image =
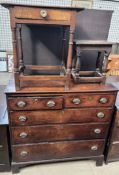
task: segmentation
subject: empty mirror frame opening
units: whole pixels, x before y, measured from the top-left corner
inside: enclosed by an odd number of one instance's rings
[[[64,86],[66,78],[66,69],[67,63],[68,49],[69,37],[68,39],[69,33],[69,27],[59,26],[52,25],[52,26],[47,25],[25,24],[17,24],[17,33],[16,31],[17,39],[17,50],[19,63],[20,83],[20,87],[31,86]],[[31,84],[34,83],[36,84]]]

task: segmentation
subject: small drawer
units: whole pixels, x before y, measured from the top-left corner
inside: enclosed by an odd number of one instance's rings
[[[47,109],[62,109],[63,101],[63,97],[59,96],[61,97],[23,97],[9,98],[8,101],[8,106],[10,110],[32,110]]]
[[[25,7],[19,8],[21,7],[15,7],[14,12],[14,14],[16,18],[31,19],[37,19],[42,20],[42,23],[44,19],[45,22],[50,21],[69,21],[70,23],[71,11],[69,10],[58,9],[48,8],[39,8]]]
[[[102,106],[106,107],[110,106],[110,107],[114,105],[115,99],[116,98],[115,95],[111,94],[95,94],[91,93],[89,94],[79,94],[69,95],[65,96],[65,100],[64,104],[66,108],[75,107],[104,107]]]
[[[12,140],[13,144],[28,143],[33,143],[53,141],[59,141],[72,140],[76,140],[95,139],[102,139],[106,138],[108,129],[108,124],[64,124],[58,125],[44,125],[28,126],[16,127],[12,127],[11,131],[12,135]]]
[[[112,108],[94,108],[76,109],[77,108],[73,109],[58,110],[54,110],[42,111],[44,110],[38,111],[11,111],[10,114],[10,122],[12,126],[26,125],[30,125],[47,124],[53,124],[60,123],[58,124],[69,123],[81,123],[88,122],[86,123],[95,122],[110,122],[112,114]]]
[[[86,157],[102,155],[104,150],[104,140],[93,140],[91,141],[72,141],[58,142],[42,143],[26,145],[15,145],[12,147],[13,153],[13,161],[17,162],[34,161],[40,161],[44,162],[50,160],[50,162],[58,159],[58,160],[61,159],[62,160],[67,159],[72,160],[78,158],[82,158]]]

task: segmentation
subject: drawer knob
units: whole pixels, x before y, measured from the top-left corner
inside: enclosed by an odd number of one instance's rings
[[[52,101],[48,101],[47,104],[48,107],[54,107],[55,106],[55,102],[51,100]]]
[[[100,99],[100,103],[102,104],[106,104],[108,102],[107,98],[104,97]]]
[[[17,104],[18,107],[22,108],[26,106],[26,102],[23,101],[19,101]]]
[[[4,148],[3,147],[3,145],[0,145],[0,149]]]
[[[19,136],[22,138],[25,138],[29,135],[25,132],[21,132]]]
[[[104,118],[105,114],[103,112],[99,112],[98,114],[97,112],[97,117],[100,118]]]
[[[48,15],[46,10],[41,10],[40,13],[41,17],[46,18],[47,16]]]
[[[91,147],[91,150],[94,151],[98,150],[98,146],[96,145],[95,145]]]
[[[19,121],[24,122],[28,119],[27,118],[26,116],[20,116],[19,119]]]
[[[22,157],[26,157],[28,154],[28,152],[26,151],[21,151],[20,154]]]
[[[81,103],[79,102],[81,102],[79,98],[74,98],[73,101],[73,103],[77,105]]]
[[[97,134],[100,134],[101,133],[101,129],[97,128],[93,131]]]

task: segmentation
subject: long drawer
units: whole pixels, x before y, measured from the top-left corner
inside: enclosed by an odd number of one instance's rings
[[[0,164],[4,164],[9,163],[9,157],[8,159],[9,156],[7,151],[5,150],[1,151],[0,152]]]
[[[57,110],[37,111],[11,111],[10,114],[10,122],[12,126],[25,125],[32,125],[45,124],[68,123],[76,123],[93,122],[110,122],[112,113],[112,109],[110,108],[91,108],[86,108],[84,109],[75,109]]]
[[[109,151],[107,158],[107,162],[115,161],[119,161],[119,142],[112,142],[110,146]]]
[[[1,124],[0,129],[0,151],[3,150],[5,150],[7,146],[7,130],[6,126],[2,126]]]
[[[13,151],[13,161],[17,162],[34,161],[40,161],[50,160],[50,161],[54,159],[77,158],[85,157],[96,156],[103,154],[105,140],[94,140],[92,141],[71,141],[59,142],[41,143],[36,144],[18,145],[13,145],[12,149]]]
[[[108,129],[108,124],[65,124],[60,125],[56,124],[58,125],[46,125],[30,126],[14,127],[13,126],[11,130],[12,132],[12,140],[13,144],[26,143],[42,142],[47,141],[60,141],[69,140],[73,140],[77,139],[78,140],[83,139],[81,140],[88,139],[103,139],[106,137]]]
[[[58,96],[54,97],[17,97],[9,98],[8,101],[8,106],[10,110],[32,110],[47,109],[62,109],[63,101],[63,97],[61,96]]]

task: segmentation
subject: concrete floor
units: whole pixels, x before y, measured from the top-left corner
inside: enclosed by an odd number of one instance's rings
[[[87,161],[83,160],[85,161],[77,161],[61,163],[43,164],[39,165],[31,166],[24,168],[22,168],[19,174],[20,175],[67,175],[65,174],[70,175],[119,175],[119,162],[116,162],[110,163],[107,165],[104,164],[104,165],[100,167],[96,167],[95,165],[95,161]],[[0,175],[11,175],[12,173],[10,172],[8,173],[0,173]]]
[[[67,162],[59,163],[43,164],[39,165],[29,166],[25,168],[22,168],[19,174],[20,175],[67,175],[65,174],[70,175],[119,175],[119,162],[117,162],[109,163],[108,165],[102,164],[104,165],[100,167],[96,167],[95,162],[96,161],[84,160],[83,161],[79,161]],[[6,73],[0,73],[0,84],[6,85],[11,75],[12,74]],[[10,172],[8,173],[0,173],[0,175],[11,175],[12,173]]]

